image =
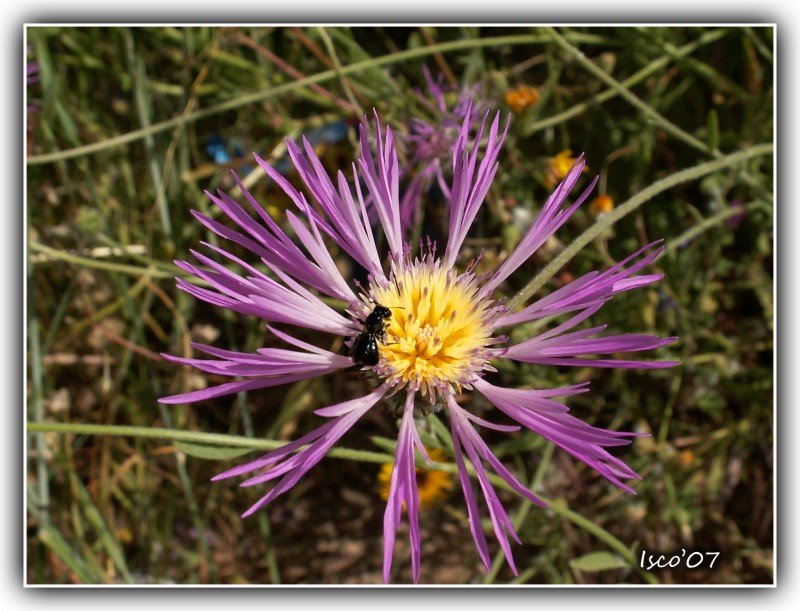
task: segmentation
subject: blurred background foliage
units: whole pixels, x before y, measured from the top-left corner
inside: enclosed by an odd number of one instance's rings
[[[257,443],[296,438],[320,422],[312,410],[356,395],[364,382],[356,375],[339,375],[183,407],[160,406],[155,399],[218,381],[163,361],[159,353],[190,354],[189,338],[231,349],[253,350],[267,342],[263,323],[210,307],[175,290],[173,263],[210,236],[188,211],[211,212],[204,190],[229,189],[233,167],[272,214],[280,216],[288,201],[250,161],[254,151],[287,173],[284,139],[311,134],[327,168],[349,174],[357,153],[356,123],[375,107],[384,124],[403,134],[412,117],[431,118],[421,102],[424,65],[456,89],[476,83],[484,105],[513,115],[497,178],[466,247],[465,260],[483,248],[487,267],[503,259],[546,199],[556,158],[561,151],[585,152],[589,170],[582,185],[599,173],[598,201],[583,207],[525,267],[530,277],[617,205],[680,171],[773,141],[773,29],[769,27],[28,27],[26,50],[36,75],[27,84],[27,440],[27,583],[129,583],[381,583],[382,513],[378,464],[390,454],[396,423],[387,413],[372,412],[340,444],[356,453],[326,457],[296,488],[251,519],[238,517],[263,491],[208,481],[245,451],[242,447],[199,443],[192,433],[230,434]],[[755,584],[773,581],[773,159],[763,153],[661,191],[594,239],[550,278],[543,291],[620,259],[654,239],[664,238],[667,250],[653,267],[666,277],[655,286],[621,295],[602,311],[610,332],[676,335],[681,339],[656,357],[681,359],[681,367],[660,371],[574,369],[503,363],[504,385],[549,387],[591,380],[591,391],[567,401],[576,416],[601,427],[652,433],[617,453],[641,474],[636,496],[627,495],[533,434],[486,436],[504,462],[545,496],[583,518],[570,519],[503,493],[524,545],[514,546],[519,578],[499,559],[487,576],[473,546],[458,485],[445,489],[422,517],[422,583]],[[683,549],[721,553],[714,568],[637,571],[640,552],[673,554]],[[410,582],[409,552],[400,532],[393,583]],[[428,231],[436,236],[442,201],[433,191],[423,199]],[[503,289],[511,297],[529,280],[521,272]],[[334,348],[337,341],[308,334],[311,340]],[[474,395],[471,410],[486,409]]]

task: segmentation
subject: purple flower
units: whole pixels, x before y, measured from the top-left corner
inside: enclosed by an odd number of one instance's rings
[[[747,215],[747,211],[745,208],[745,201],[738,199],[730,200],[730,209],[739,210],[741,211],[727,218],[724,222],[725,226],[731,231],[735,231],[739,226]]]
[[[39,80],[38,76],[39,66],[38,62],[34,62],[27,63],[26,70],[26,81],[28,84],[36,82]]]
[[[448,187],[444,173],[452,164],[452,155],[464,121],[469,116],[470,130],[474,131],[480,124],[480,116],[486,109],[477,106],[475,101],[480,88],[477,84],[459,89],[444,86],[444,76],[440,72],[435,81],[426,66],[422,67],[429,95],[417,90],[418,97],[424,109],[433,119],[433,123],[417,117],[410,119],[408,133],[400,137],[409,157],[407,166],[401,174],[401,180],[408,173],[413,174],[401,198],[400,205],[401,222],[404,234],[416,227],[420,219],[421,199],[436,179],[446,195]],[[455,96],[455,102],[448,107],[447,97],[449,93]]]
[[[376,137],[368,136],[366,120],[360,127],[361,153],[352,183],[340,171],[334,185],[306,139],[302,147],[287,141],[290,157],[316,206],[257,155],[255,160],[292,200],[300,213],[287,212],[287,221],[305,249],[298,246],[235,178],[255,218],[228,194],[207,195],[238,228],[233,229],[199,212],[193,214],[207,229],[257,255],[270,274],[214,245],[204,245],[244,270],[238,273],[201,253],[191,252],[203,267],[181,260],[177,266],[209,284],[207,289],[179,279],[177,286],[202,300],[265,320],[269,329],[291,349],[263,348],[252,354],[193,344],[210,359],[165,357],[210,373],[239,378],[229,383],[161,399],[163,403],[180,404],[285,384],[354,366],[354,360],[304,342],[270,325],[278,322],[352,339],[364,333],[366,319],[379,303],[392,311],[383,333],[373,333],[380,351],[377,365],[362,367],[376,378],[378,386],[366,395],[315,411],[326,421],[315,430],[258,459],[222,473],[215,480],[250,474],[242,486],[277,483],[243,515],[249,516],[291,488],[369,409],[387,407],[402,419],[384,522],[384,579],[389,580],[395,537],[405,506],[409,522],[413,575],[416,583],[420,574],[419,496],[415,474],[415,450],[430,463],[416,428],[415,415],[438,417],[435,412],[447,412],[452,433],[453,455],[468,510],[471,531],[484,564],[490,567],[490,554],[479,516],[478,497],[466,464],[471,463],[496,536],[510,566],[516,572],[507,535],[520,542],[489,478],[489,468],[532,503],[547,506],[502,464],[478,434],[479,427],[511,432],[523,427],[539,433],[627,492],[634,492],[622,481],[640,477],[607,449],[628,444],[637,433],[608,431],[582,422],[554,399],[588,391],[588,383],[553,389],[514,389],[491,385],[484,377],[498,358],[543,365],[658,368],[674,366],[675,362],[616,360],[604,355],[655,349],[675,341],[647,335],[603,336],[604,326],[577,328],[617,294],[656,282],[662,274],[638,275],[663,249],[651,243],[606,271],[587,274],[513,313],[494,297],[495,290],[565,223],[587,198],[594,183],[572,204],[566,202],[585,165],[580,159],[549,198],[521,242],[493,274],[477,275],[473,265],[459,271],[459,252],[498,169],[497,158],[508,127],[501,134],[499,112],[487,130],[486,112],[470,145],[472,109],[468,106],[451,152],[453,180],[449,186],[449,234],[441,256],[431,241],[416,257],[402,240],[398,161],[391,129],[382,131],[376,114]],[[342,275],[328,250],[331,241],[369,272],[367,284],[355,292]],[[480,393],[516,424],[510,426],[491,423],[471,412],[461,394],[470,389]],[[554,327],[510,347],[502,330],[526,322],[560,317]],[[366,201],[373,201],[389,253],[380,253],[367,215]],[[320,295],[342,301],[344,312],[332,308]]]
[[[40,67],[38,61],[28,61],[26,64],[26,84],[31,84],[39,81],[39,77],[38,75]],[[30,120],[30,114],[37,111],[37,106],[31,102],[26,105],[26,118]],[[27,130],[32,131],[32,125],[29,120],[27,126]]]

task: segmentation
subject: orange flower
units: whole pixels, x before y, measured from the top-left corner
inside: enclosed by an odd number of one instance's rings
[[[695,456],[691,449],[687,449],[682,451],[679,455],[679,460],[682,466],[687,467],[691,465],[694,462]]]
[[[614,207],[613,199],[607,195],[600,195],[592,200],[589,205],[589,212],[593,219],[596,219],[605,214],[609,213]]]
[[[522,85],[508,90],[505,95],[505,103],[510,106],[515,113],[519,114],[531,106],[537,103],[540,97],[537,89],[528,85]]]

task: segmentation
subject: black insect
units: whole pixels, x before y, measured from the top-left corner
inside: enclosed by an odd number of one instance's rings
[[[386,342],[386,329],[388,325],[387,320],[391,317],[391,313],[390,309],[379,304],[376,304],[375,308],[366,318],[364,322],[364,331],[355,337],[349,351],[349,355],[355,362],[370,366],[376,365],[379,360],[379,353],[377,341]]]

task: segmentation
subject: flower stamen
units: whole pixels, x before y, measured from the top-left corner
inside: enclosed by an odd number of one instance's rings
[[[437,401],[437,396],[458,392],[484,370],[490,357],[488,346],[497,341],[492,336],[492,323],[499,313],[496,302],[481,293],[475,275],[470,271],[460,274],[444,267],[430,252],[412,261],[409,257],[393,266],[389,281],[373,287],[369,295],[373,301],[391,309],[393,314],[387,325],[387,336],[393,338],[393,343],[384,343],[380,348],[381,359],[375,371],[391,384],[409,387],[420,392],[433,406]]]

